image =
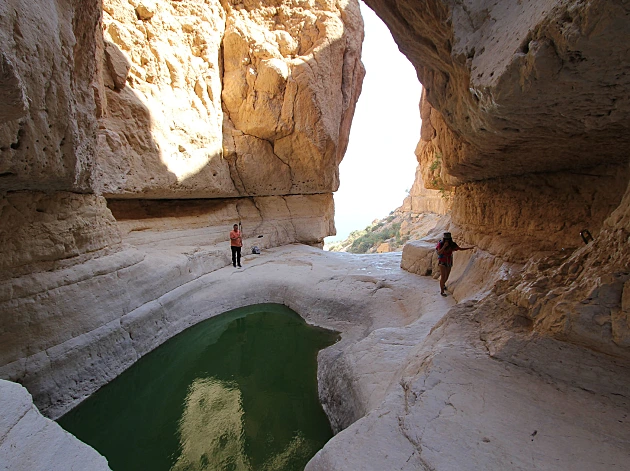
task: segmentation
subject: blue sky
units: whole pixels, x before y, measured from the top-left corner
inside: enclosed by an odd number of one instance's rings
[[[401,54],[384,24],[370,9],[361,2],[361,8],[365,23],[365,37],[362,60],[366,69],[366,75],[353,120],[348,148],[340,167],[340,188],[335,194],[335,222],[338,236],[326,238],[326,242],[346,239],[351,231],[364,228],[375,219],[384,217],[401,205],[413,181],[417,163],[414,151],[420,136],[420,123],[419,104],[421,87],[411,63]]]

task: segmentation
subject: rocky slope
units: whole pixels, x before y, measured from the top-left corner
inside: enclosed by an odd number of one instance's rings
[[[446,215],[450,211],[451,193],[446,190],[432,190],[425,187],[422,177],[421,167],[418,166],[414,183],[402,205],[391,212],[386,218],[374,220],[366,229],[353,231],[347,239],[327,245],[324,249],[337,252],[364,253],[380,253],[402,251],[405,244],[410,240],[418,240],[441,228],[444,224],[442,216]]]
[[[390,213],[389,217],[375,220],[363,230],[356,230],[350,233],[349,237],[345,240],[325,245],[324,249],[333,252],[345,252],[359,254],[365,254],[395,252],[401,252],[406,243],[410,240],[415,240],[423,238],[433,231],[441,221],[441,217],[433,213],[422,213],[415,216],[402,211],[398,208]]]

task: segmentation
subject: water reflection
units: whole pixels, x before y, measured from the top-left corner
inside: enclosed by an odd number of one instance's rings
[[[172,469],[174,471],[187,471],[222,470],[247,471],[251,469],[247,462],[244,451],[243,414],[240,392],[236,384],[227,383],[211,378],[194,380],[185,401],[184,411],[179,423],[179,432],[181,453]]]
[[[258,305],[233,311],[201,323],[175,337],[145,357],[59,421],[62,426],[95,448],[107,458],[113,471],[185,471],[209,470],[232,471],[282,471],[303,470],[306,463],[333,434],[317,398],[316,359],[318,350],[335,342],[337,334],[308,327],[301,318],[284,306]]]
[[[254,471],[245,452],[246,436],[244,432],[244,412],[242,406],[240,391],[235,383],[227,383],[211,378],[194,380],[186,398],[184,412],[179,423],[180,454],[171,471],[214,471],[218,470],[241,471]],[[305,451],[312,447],[313,443],[308,444],[301,432],[297,432],[285,448],[280,452],[269,457],[259,469],[263,471],[280,471],[286,469],[289,464],[306,455]]]

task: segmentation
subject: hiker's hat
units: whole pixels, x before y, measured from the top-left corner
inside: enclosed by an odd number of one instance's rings
[[[443,234],[443,238],[446,239],[452,240],[452,237],[450,232],[446,232]]]

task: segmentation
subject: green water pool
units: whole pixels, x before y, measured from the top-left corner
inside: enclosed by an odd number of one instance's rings
[[[317,397],[316,362],[317,351],[336,342],[338,334],[308,326],[296,313],[281,305],[261,304],[235,310],[205,321],[184,331],[141,359],[124,373],[58,420],[60,425],[104,455],[113,471],[207,470],[220,471],[301,471],[310,458],[333,436],[330,426]]]

